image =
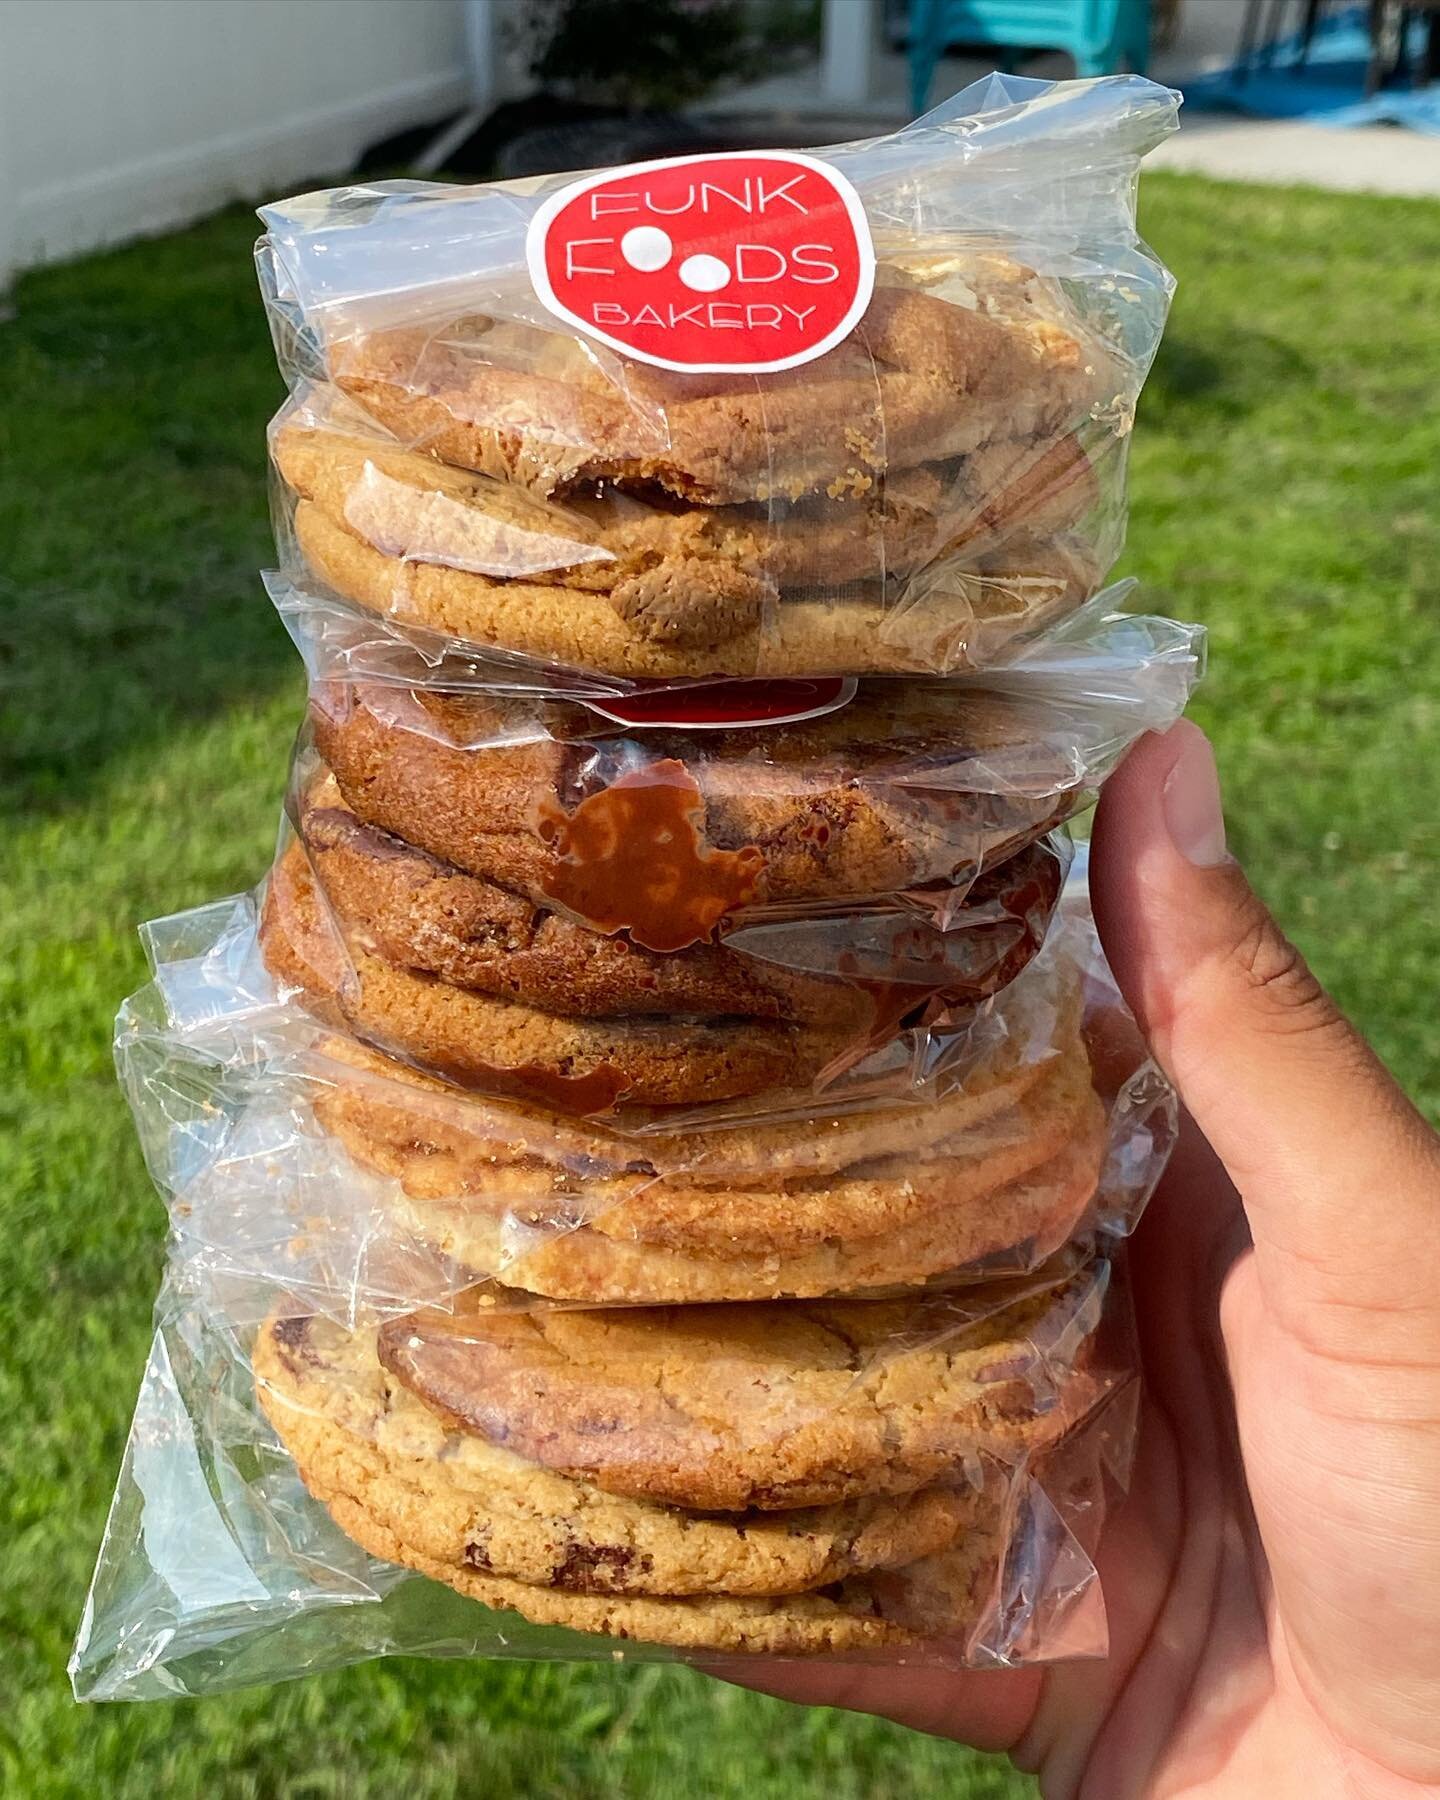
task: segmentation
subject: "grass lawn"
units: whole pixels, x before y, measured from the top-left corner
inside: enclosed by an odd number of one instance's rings
[[[164,1228],[109,1069],[111,1014],[144,972],[134,923],[248,885],[264,867],[301,694],[296,662],[254,576],[268,555],[261,429],[280,392],[249,268],[250,218],[236,211],[180,235],[23,279],[14,321],[0,326],[0,738],[6,763],[0,1011],[0,1788],[26,1795],[503,1795],[1012,1796],[1031,1790],[996,1764],[872,1723],[751,1698],[678,1669],[396,1663],[208,1702],[82,1710],[72,1705],[63,1673],[143,1361]],[[1141,412],[1129,570],[1150,582],[1153,602],[1210,625],[1214,674],[1196,710],[1220,746],[1234,843],[1320,970],[1428,1109],[1440,1116],[1440,1016],[1433,997],[1440,938],[1440,620],[1438,208],[1424,203],[1231,187],[1185,177],[1146,179],[1146,232],[1182,279],[1172,329]]]

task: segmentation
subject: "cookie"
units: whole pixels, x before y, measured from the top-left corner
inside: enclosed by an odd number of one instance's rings
[[[1005,1540],[1001,1516],[993,1514],[950,1549],[895,1570],[854,1577],[821,1590],[785,1596],[659,1598],[570,1594],[448,1565],[411,1548],[392,1524],[346,1493],[316,1491],[337,1525],[369,1554],[445,1583],[487,1607],[516,1613],[531,1623],[694,1651],[768,1656],[849,1655],[923,1648],[946,1636],[962,1636],[972,1621],[983,1615],[998,1581]]]
[[[355,815],[464,872],[500,883],[608,933],[623,930],[646,948],[667,952],[709,939],[722,919],[765,905],[887,897],[922,884],[963,882],[1043,833],[1080,803],[1072,753],[1036,709],[998,691],[878,683],[862,688],[850,705],[819,719],[761,729],[622,731],[578,704],[330,683],[312,693],[311,726],[316,747]],[[976,792],[982,782],[1006,791]]]
[[[445,635],[550,664],[631,679],[677,680],[706,676],[770,677],[839,674],[951,674],[982,667],[1019,638],[1036,633],[1077,605],[1098,583],[1099,567],[1084,547],[1061,539],[1027,553],[1024,573],[985,573],[945,563],[919,574],[898,600],[872,587],[797,596],[761,606],[748,579],[724,564],[710,568],[704,586],[674,568],[636,584],[633,611],[622,616],[609,595],[521,580],[501,581],[438,563],[385,555],[303,499],[295,506],[291,527],[300,559],[322,585],[361,608]]]
[[[577,1311],[487,1312],[484,1294],[461,1295],[449,1311],[425,1311],[383,1323],[377,1343],[382,1364],[426,1404],[488,1440],[549,1469],[625,1497],[708,1511],[783,1511],[870,1495],[911,1493],[982,1457],[1010,1466],[1037,1454],[1095,1399],[1095,1379],[1084,1365],[1084,1346],[1098,1322],[1099,1291],[1081,1275],[1055,1289],[1041,1287],[1005,1305],[984,1289],[967,1296]]]
[[[816,1024],[858,1043],[886,1020],[918,1013],[934,995],[974,1002],[1008,984],[1037,950],[1060,889],[1062,865],[1046,845],[1033,846],[1001,869],[981,877],[947,932],[905,911],[825,918],[771,932],[740,933],[736,948],[706,943],[668,954],[646,950],[623,935],[606,936],[482,878],[469,875],[360,820],[344,804],[332,779],[323,778],[298,803],[298,829],[313,875],[348,936],[393,964],[438,976],[446,982],[570,1016],[623,1017],[665,1014],[707,1018],[750,1018]],[[789,965],[798,956],[808,957],[814,975]]]
[[[869,1497],[789,1513],[681,1514],[662,1506],[618,1497],[528,1462],[472,1433],[455,1429],[380,1367],[373,1330],[349,1332],[325,1318],[272,1315],[257,1335],[252,1360],[259,1401],[312,1493],[323,1500],[344,1494],[413,1550],[454,1574],[476,1572],[571,1594],[766,1596],[804,1592],[871,1570],[892,1568],[947,1549],[980,1518],[981,1496],[965,1477],[904,1496]]]
[[[771,1172],[762,1159],[728,1182],[707,1171],[701,1149],[695,1173],[606,1175],[594,1166],[547,1163],[525,1139],[523,1121],[507,1144],[498,1132],[447,1155],[461,1134],[392,1098],[340,1084],[314,1098],[315,1118],[361,1165],[399,1180],[402,1190],[388,1205],[388,1233],[402,1241],[419,1242],[473,1276],[497,1274],[510,1284],[545,1296],[594,1304],[665,1303],[817,1296],[917,1283],[1000,1255],[1034,1264],[1065,1240],[1094,1197],[1106,1143],[1104,1110],[1090,1088],[1085,1054],[1077,1046],[1049,1062],[1013,1104],[987,1111],[981,1099],[968,1118],[951,1106],[952,1132],[937,1132],[923,1150],[865,1158],[823,1174]]]
[[[991,659],[1003,642],[1041,627],[1078,603],[1098,584],[1101,562],[1070,530],[1096,499],[1096,476],[1073,436],[1042,451],[1011,440],[976,456],[973,477],[957,464],[898,472],[860,500],[803,502],[773,521],[759,508],[667,507],[615,490],[558,506],[372,438],[289,423],[273,440],[277,467],[296,503],[290,526],[303,559],[328,586],[364,607],[470,642],[619,675],[648,676],[957,668]]]
[[[1026,317],[1025,272],[1017,269],[1002,298],[968,290],[969,304],[956,304],[882,270],[871,304],[848,340],[801,368],[763,376],[676,374],[606,353],[569,334],[477,315],[347,338],[328,347],[329,370],[338,386],[401,442],[451,463],[551,496],[602,481],[656,487],[705,505],[870,492],[878,473],[973,453],[996,439],[1053,439],[1083,418],[1108,383],[1091,346],[1035,305]]]
[[[1068,991],[1054,1009],[1017,1004],[1014,990],[1006,994],[997,1045],[986,1056],[968,1059],[953,1081],[942,1078],[883,1105],[872,1094],[829,1111],[815,1106],[758,1119],[743,1117],[710,1129],[626,1132],[566,1115],[469,1094],[387,1057],[350,1036],[322,1036],[316,1045],[311,1100],[318,1118],[384,1173],[403,1178],[406,1191],[418,1199],[451,1199],[483,1194],[496,1167],[544,1165],[605,1180],[625,1175],[682,1177],[690,1187],[742,1187],[810,1180],[880,1158],[932,1156],[936,1145],[982,1128],[1016,1104],[1050,1069],[1055,1051],[1076,1041],[1076,995]]]
[[[994,551],[996,540],[1026,534],[1009,561],[977,564],[978,572],[1032,575],[1026,552],[1041,554],[1044,540],[1073,529],[1099,498],[1091,457],[1072,433],[1038,452],[1025,440],[1003,439],[968,458],[895,472],[859,498],[811,499],[788,507],[690,505],[658,491],[643,495],[608,486],[570,494],[563,505],[413,451],[365,427],[364,417],[316,389],[281,413],[271,433],[271,453],[279,478],[292,493],[386,556],[441,565],[499,581],[517,579],[608,595],[621,618],[649,619],[644,593],[683,585],[700,594],[735,570],[747,576],[757,603],[787,591],[897,579],[971,542]]]
[[[296,842],[283,853],[271,872],[261,917],[260,942],[267,965],[278,980],[298,990],[321,1020],[346,1024],[363,1038],[461,1087],[522,1096],[581,1114],[604,1113],[623,1104],[660,1107],[731,1099],[812,1080],[845,1046],[834,1034],[762,1020],[573,1019],[465,989],[390,963],[344,935],[315,886],[303,848]]]
[[[581,1224],[559,1231],[527,1224],[520,1210],[503,1221],[490,1211],[397,1198],[387,1210],[385,1233],[412,1248],[425,1245],[445,1269],[495,1274],[507,1283],[548,1299],[590,1306],[669,1305],[876,1295],[936,1282],[982,1267],[992,1272],[1033,1267],[1072,1237],[1095,1194],[1101,1139],[1093,1135],[1068,1146],[1051,1160],[969,1204],[962,1185],[959,1203],[943,1205],[951,1183],[933,1164],[869,1185],[871,1198],[895,1200],[907,1219],[885,1235],[832,1239],[792,1252],[745,1250],[711,1254],[649,1243],[611,1231]],[[925,1205],[913,1209],[907,1204],[918,1195]],[[774,1196],[782,1207],[790,1192]]]
[[[1053,1058],[1012,1107],[938,1140],[924,1164],[909,1156],[873,1159],[822,1177],[779,1184],[761,1175],[756,1185],[689,1186],[682,1175],[661,1181],[642,1176],[569,1182],[582,1208],[567,1214],[563,1192],[556,1193],[546,1216],[589,1223],[609,1235],[664,1247],[721,1256],[746,1253],[784,1255],[839,1242],[890,1235],[926,1213],[985,1206],[989,1194],[1074,1149],[1094,1185],[1104,1121],[1083,1048],[1078,1043]]]

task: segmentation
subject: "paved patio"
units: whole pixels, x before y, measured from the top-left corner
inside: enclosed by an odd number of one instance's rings
[[[1288,184],[1303,183],[1329,189],[1440,197],[1440,139],[1392,127],[1331,128],[1292,120],[1271,120],[1184,109],[1181,131],[1153,154],[1146,166],[1185,169],[1234,180]],[[794,144],[836,142],[893,128],[909,118],[908,79],[904,57],[885,48],[872,52],[865,98],[838,106],[823,96],[820,66],[794,71],[714,97],[704,110],[743,129],[747,121],[763,121]],[[1180,27],[1175,43],[1155,55],[1150,72],[1154,78],[1183,88],[1185,78],[1223,68],[1233,61],[1244,11],[1243,0],[1182,0]],[[932,104],[989,71],[990,63],[950,57],[939,65],[931,95]],[[1063,78],[1073,72],[1067,57],[1049,54],[1026,63],[1024,73]]]

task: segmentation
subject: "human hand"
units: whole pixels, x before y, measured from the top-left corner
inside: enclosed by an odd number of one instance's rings
[[[1106,1661],[983,1673],[809,1666],[756,1674],[753,1684],[789,1698],[861,1709],[1010,1755],[1057,1800],[1356,1796],[1376,1800],[1440,1793],[1440,1141],[1334,1006],[1226,854],[1213,756],[1201,731],[1188,722],[1139,744],[1103,794],[1092,844],[1091,881],[1097,924],[1120,986],[1188,1112],[1178,1152],[1131,1246],[1146,1389],[1133,1488],[1107,1526],[1099,1555],[1112,1639]]]

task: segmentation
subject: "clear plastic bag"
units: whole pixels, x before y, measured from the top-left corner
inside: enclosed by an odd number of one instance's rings
[[[287,617],[312,673],[310,735],[301,748],[293,794],[296,810],[325,767],[337,780],[342,800],[363,822],[479,879],[500,881],[601,931],[622,930],[651,949],[675,950],[756,919],[886,902],[935,884],[959,889],[1078,810],[1138,735],[1173,724],[1203,671],[1204,637],[1198,627],[1115,611],[1128,586],[1098,597],[1057,637],[978,681],[813,684],[787,723],[790,691],[765,684],[684,690],[640,710],[617,696],[583,694],[565,699],[453,681],[454,668],[397,654],[383,680],[359,673],[337,638],[335,616],[300,603]]]
[[[565,1159],[580,1194],[646,1159],[640,1192],[662,1186],[671,1140],[617,1135],[443,1091],[331,1034],[278,994],[258,952],[253,904],[227,902],[147,928],[156,980],[121,1012],[116,1053],[154,1176],[171,1203],[173,1232],[154,1345],[70,1672],[85,1700],[210,1693],[388,1654],[826,1659],[995,1668],[1105,1653],[1104,1611],[1092,1556],[1110,1503],[1128,1478],[1138,1392],[1128,1311],[1113,1255],[1162,1169],[1176,1122],[1173,1095],[1146,1057],[1099,955],[1083,902],[1069,900],[1039,957],[978,1014],[964,1073],[916,1089],[909,1108],[809,1116],[789,1142],[794,1171],[819,1170],[832,1230],[847,1204],[832,1133],[843,1141],[959,1105],[950,1160],[1018,1146],[993,1078],[1049,1079],[1078,1056],[1106,1124],[1088,1206],[1050,1262],[1034,1239],[955,1280],[926,1281],[899,1266],[904,1234],[888,1228],[881,1254],[895,1283],[885,1295],[673,1306],[561,1306],[478,1275],[396,1211],[405,1185],[350,1162],[327,1104],[415,1108],[403,1147],[442,1182],[472,1140],[480,1206],[502,1142]],[[748,1140],[723,1128],[693,1134],[681,1154],[698,1185],[693,1217],[724,1203]],[[603,1208],[586,1220],[518,1218],[507,1282],[533,1268],[536,1243],[561,1258],[606,1222]],[[788,1173],[774,1140],[758,1147],[766,1176]],[[803,1192],[780,1197],[784,1224],[808,1210]],[[794,1246],[770,1265],[801,1266]]]
[[[717,345],[742,345],[741,360],[673,362],[603,328],[616,302],[559,309],[534,241],[577,184],[567,177],[458,188],[399,182],[313,194],[266,208],[258,261],[278,352],[293,394],[271,432],[282,570],[294,587],[319,587],[377,616],[450,639],[481,660],[513,658],[616,681],[957,671],[987,664],[1064,617],[1100,587],[1124,540],[1125,453],[1137,397],[1162,329],[1172,282],[1134,232],[1138,158],[1174,126],[1178,96],[1135,77],[1053,85],[995,77],[898,133],[805,157],[711,158],[618,171],[591,208],[600,286],[641,284],[630,310],[660,320],[645,289],[701,263],[720,279],[721,298],[692,287],[669,321],[702,314]],[[816,243],[794,244],[785,173],[849,193],[863,246],[850,328],[779,365],[765,359],[781,313],[818,313],[841,269],[817,276]],[[622,236],[607,212],[648,219]],[[680,260],[692,230],[703,254]]]
[[[340,671],[311,685],[310,721],[295,757],[289,807],[295,842],[283,844],[263,907],[261,932],[271,969],[325,1021],[452,1085],[633,1125],[648,1110],[661,1131],[707,1117],[765,1117],[852,1092],[878,1103],[946,1062],[973,1009],[1013,980],[1040,943],[1062,882],[1066,851],[1054,828],[1084,804],[1130,741],[1177,718],[1204,661],[1201,634],[1169,620],[1113,614],[1096,603],[1055,641],[980,682],[853,682],[790,723],[745,722],[693,713],[696,690],[664,699],[691,723],[623,722],[615,700],[575,700],[360,680]]]
[[[825,1091],[857,1068],[878,1069],[903,1035],[957,1030],[974,1006],[1012,981],[1040,946],[1063,880],[1069,843],[1057,833],[978,878],[969,889],[917,890],[894,901],[812,917],[786,915],[738,927],[715,943],[680,908],[636,907],[632,937],[606,934],[493,881],[468,874],[358,820],[327,777],[300,798],[297,838],[283,849],[270,877],[261,919],[261,940],[271,968],[319,1017],[456,1086],[596,1117],[633,1116],[637,1110],[748,1107]]]
[[[174,1258],[220,1295],[232,1320],[257,1323],[277,1285],[333,1321],[449,1304],[482,1279],[504,1283],[489,1303],[502,1309],[802,1298],[955,1284],[998,1272],[1032,1270],[1068,1239],[1112,1239],[1129,1231],[1163,1168],[1175,1128],[1174,1102],[1125,1013],[1083,910],[1068,904],[1042,950],[1020,976],[949,1031],[927,1029],[817,1094],[764,1093],[751,1107],[712,1105],[599,1122],[463,1091],[405,1066],[311,1018],[271,978],[259,953],[254,903],[238,898],[148,928],[156,979],[121,1011],[116,1056],[154,1179],[171,1207]]]
[[[1137,1395],[1127,1305],[1111,1265],[1072,1260],[1030,1280],[953,1296],[796,1308],[712,1307],[653,1313],[486,1316],[477,1309],[346,1328],[298,1311],[282,1297],[260,1327],[236,1327],[211,1298],[172,1275],[158,1305],[156,1334],[72,1664],[76,1696],[92,1700],[205,1694],[318,1672],[378,1655],[750,1659],[757,1655],[986,1668],[1105,1652],[1105,1620],[1092,1554],[1109,1499],[1127,1481]],[[663,1360],[675,1395],[664,1417],[648,1371]],[[557,1375],[531,1408],[534,1369]]]
[[[261,889],[144,928],[154,979],[120,1011],[116,1062],[171,1229],[153,1348],[70,1672],[81,1699],[208,1693],[388,1655],[804,1657],[986,1668],[1105,1653],[1104,1611],[1093,1556],[1108,1504],[1128,1478],[1138,1389],[1121,1254],[1174,1140],[1177,1105],[1119,998],[1082,901],[1060,897],[1071,852],[1063,829],[1139,734],[1174,723],[1203,667],[1198,629],[1122,611],[1129,588],[1102,589],[1125,532],[1125,448],[1172,284],[1133,228],[1138,159],[1174,126],[1178,96],[1135,77],[1054,85],[994,77],[902,132],[816,154],[740,153],[469,189],[392,182],[307,196],[266,209],[259,272],[289,397],[269,436],[280,569],[266,583],[311,678],[276,865]]]

